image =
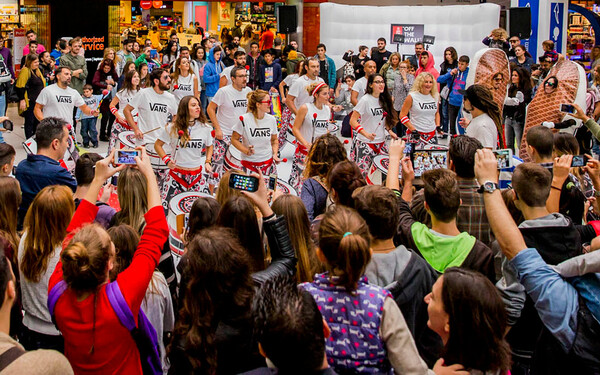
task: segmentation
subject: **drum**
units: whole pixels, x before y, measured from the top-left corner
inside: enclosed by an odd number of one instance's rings
[[[232,144],[230,144],[225,154],[224,159],[224,164],[223,168],[225,173],[230,170],[235,169],[243,171],[244,169],[241,163],[242,152],[238,149]]]
[[[59,162],[62,166],[68,170],[69,172],[74,173],[76,163],[79,157],[79,153],[76,147],[72,137],[68,137],[68,142],[69,144],[64,156]],[[35,137],[31,137],[23,142],[22,145],[27,154],[37,154],[37,143]]]
[[[136,141],[135,136],[133,131],[122,131],[118,136],[118,143],[116,148],[120,150],[121,149],[134,149],[136,146]]]
[[[329,133],[336,134],[339,130],[341,125],[341,121],[337,121],[334,123],[329,123],[328,128]]]
[[[118,136],[118,144],[117,149],[132,149],[139,145],[143,144],[136,139],[133,131],[122,131]],[[164,170],[168,168],[164,163],[157,153],[154,148],[154,143],[149,143],[145,145],[147,154],[149,156],[150,160],[153,170]],[[170,146],[167,144],[163,145],[163,149],[169,154],[171,150]]]
[[[278,178],[277,183],[277,189],[281,191],[285,194],[290,194],[294,196],[298,196],[298,194],[296,190],[290,185],[286,182]]]
[[[369,174],[366,179],[369,184],[376,184],[381,185],[387,177],[388,170],[389,166],[389,155],[378,155],[373,159],[373,163]],[[401,179],[401,175],[399,175],[399,179]]]
[[[169,229],[169,244],[176,268],[179,261],[184,252],[184,246],[180,234],[183,228],[186,228],[191,208],[196,199],[200,197],[211,197],[210,195],[198,192],[185,192],[172,197],[168,204],[169,209],[167,218]]]

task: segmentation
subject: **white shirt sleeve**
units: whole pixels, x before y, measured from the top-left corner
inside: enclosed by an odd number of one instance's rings
[[[172,127],[172,124],[168,124],[167,126],[160,129],[159,129],[157,138],[163,142],[167,144],[171,143],[170,131]]]
[[[243,135],[243,126],[241,122],[242,121],[236,120],[234,126],[232,127],[232,131],[239,133],[237,134]]]
[[[84,105],[85,103],[85,102],[79,93],[75,90],[73,90],[73,94],[74,104],[76,107],[80,107]],[[93,107],[92,109],[94,109]]]
[[[362,115],[366,112],[368,105],[367,100],[367,96],[363,96],[358,102],[356,106],[355,106],[353,110]]]
[[[48,101],[48,97],[50,94],[48,87],[45,87],[40,93],[37,99],[36,98],[36,103],[38,103],[42,105],[46,105]]]

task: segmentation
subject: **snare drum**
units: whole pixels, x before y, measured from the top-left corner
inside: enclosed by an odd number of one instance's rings
[[[341,126],[337,123],[340,123],[340,121],[336,121],[335,123],[329,123],[328,128],[329,133],[335,134],[339,131],[340,127]]]
[[[366,179],[369,184],[378,184],[376,185],[382,184],[383,181],[387,176],[389,165],[389,155],[378,155],[373,158],[373,163],[371,167],[370,172]],[[400,174],[398,178],[401,178]]]
[[[224,172],[234,169],[240,170],[244,170],[244,169],[241,163],[242,156],[242,152],[238,149],[232,144],[230,144],[225,154],[224,159],[224,167],[223,165]]]
[[[211,197],[210,195],[197,192],[185,192],[172,197],[168,204],[169,210],[167,219],[169,228],[169,245],[174,261],[175,267],[176,269],[180,259],[184,252],[184,246],[178,228],[186,228],[190,210],[195,200],[201,197]]]
[[[68,147],[63,158],[59,162],[62,166],[66,168],[69,172],[74,173],[75,166],[77,161],[79,157],[79,153],[72,138],[71,135],[68,139]],[[37,143],[34,136],[21,143],[27,154],[37,154]]]
[[[294,196],[298,196],[298,194],[296,190],[290,185],[286,182],[278,178],[277,183],[277,189],[281,191],[285,194],[289,194]]]
[[[118,136],[118,140],[117,149],[134,149],[136,146],[136,139],[133,131],[121,131]]]

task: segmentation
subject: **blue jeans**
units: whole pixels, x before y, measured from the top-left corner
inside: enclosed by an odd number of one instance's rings
[[[441,121],[441,126],[444,133],[448,133],[449,116],[448,107],[448,101],[445,99],[441,99],[440,113]]]
[[[88,146],[91,139],[92,144],[96,146],[98,145],[98,133],[96,127],[97,117],[93,117],[91,118],[85,118],[81,120],[81,130],[80,130],[83,140],[83,145]]]
[[[506,143],[507,147],[514,151],[515,151],[515,142],[516,140],[517,150],[520,149],[522,134],[523,136],[524,123],[519,122],[512,118],[506,117],[504,120],[505,127],[505,131]]]

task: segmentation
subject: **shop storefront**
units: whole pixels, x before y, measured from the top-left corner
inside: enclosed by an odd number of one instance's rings
[[[118,46],[118,41],[111,36],[119,35],[121,41],[130,35],[142,40],[152,34],[155,25],[161,45],[166,45],[172,29],[177,31],[181,45],[192,45],[200,42],[202,38],[210,35],[219,38],[225,27],[229,30],[239,27],[242,33],[247,30],[252,35],[252,39],[258,40],[263,24],[275,31],[277,24],[275,13],[278,6],[285,4],[284,2],[236,2],[222,1],[218,2],[196,1],[120,1],[118,22],[110,23],[109,30],[111,45]],[[189,27],[190,22],[194,24],[198,23],[199,29],[204,31],[204,35],[197,34],[197,29]]]
[[[569,21],[567,47],[567,54],[569,59],[582,62],[588,70],[594,58],[600,58],[600,55],[593,56],[592,48],[596,45],[600,45],[600,6],[593,1],[572,1],[569,7]]]

